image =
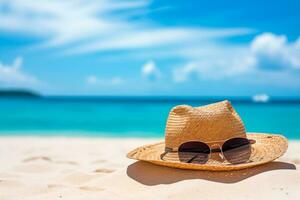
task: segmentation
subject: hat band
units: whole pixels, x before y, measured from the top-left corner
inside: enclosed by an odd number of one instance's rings
[[[217,143],[224,142],[234,138],[238,138],[240,136],[245,136],[245,134],[239,134],[235,136],[224,140],[219,140],[204,142],[202,142],[206,144]],[[175,148],[169,147],[165,147],[165,152],[177,152],[179,147],[173,147]],[[193,140],[189,141],[185,141],[179,145],[179,146],[184,143],[189,142],[196,141],[198,140]],[[240,137],[243,138],[245,137]],[[203,141],[198,141],[201,142]],[[247,138],[246,136],[245,138]]]

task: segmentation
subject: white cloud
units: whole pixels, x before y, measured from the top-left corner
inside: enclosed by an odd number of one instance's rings
[[[88,84],[92,85],[97,83],[98,79],[96,76],[92,75],[91,75],[87,77],[86,80],[87,84]]]
[[[253,54],[255,61],[255,65],[259,68],[267,70],[273,70],[296,69],[300,69],[300,52],[299,43],[300,39],[293,43],[288,43],[286,36],[282,35],[277,35],[270,33],[265,33],[255,37],[251,44],[251,50]]]
[[[94,75],[91,75],[86,78],[86,82],[87,84],[93,86],[91,85],[96,86],[114,86],[119,85],[125,82],[124,81],[121,77],[104,78],[101,78]]]
[[[154,81],[160,78],[161,76],[161,72],[157,67],[154,61],[149,61],[145,63],[142,67],[141,72],[143,77],[151,81]]]
[[[0,0],[0,30],[9,32],[27,34],[44,39],[44,43],[37,45],[45,48],[54,47],[63,47],[63,51],[68,54],[77,53],[86,53],[98,51],[116,50],[123,49],[135,49],[155,47],[160,47],[168,45],[176,45],[180,44],[182,46],[195,41],[206,41],[213,38],[217,38],[248,34],[253,32],[253,30],[242,28],[232,28],[225,29],[196,27],[198,28],[176,27],[167,27],[138,18],[144,13],[148,13],[151,1],[145,0],[135,0],[131,1],[117,0],[104,0],[100,1],[92,0],[87,1],[83,0],[72,1],[50,0],[39,1],[29,0],[25,1],[21,0]],[[132,20],[133,15],[136,19]]]
[[[11,86],[24,86],[36,84],[39,81],[33,76],[23,72],[22,69],[22,61],[23,61],[22,57],[17,57],[11,65],[6,65],[0,62],[0,81],[1,85],[13,87]]]
[[[204,50],[198,49],[194,49],[182,52],[182,56],[189,60],[184,66],[175,67],[173,71],[173,78],[174,82],[184,82],[193,77],[201,79],[218,79],[254,73],[268,73],[275,75],[277,73],[270,73],[270,70],[276,71],[281,70],[295,70],[300,69],[300,38],[294,42],[288,43],[286,36],[280,36],[270,33],[263,33],[254,38],[249,45],[239,46],[225,46],[219,45],[212,48],[205,46]]]

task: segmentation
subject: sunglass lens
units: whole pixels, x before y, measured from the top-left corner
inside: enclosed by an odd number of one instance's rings
[[[193,142],[188,142],[184,143],[179,147],[178,152],[179,158],[181,162],[194,163],[202,164],[206,163],[209,157],[210,151],[210,149],[208,145],[204,143],[195,141],[191,141]]]
[[[235,138],[228,140],[223,144],[222,149],[223,154],[227,161],[233,164],[237,164],[246,162],[249,160],[251,153],[251,145],[248,139],[244,138]]]

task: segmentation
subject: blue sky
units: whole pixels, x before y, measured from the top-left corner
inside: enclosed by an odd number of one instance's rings
[[[140,0],[127,1],[123,0],[82,0],[68,1],[52,0],[44,1],[0,0],[0,88],[28,88],[46,95],[139,95],[248,96],[259,94],[291,97],[300,96],[300,1],[203,1],[193,0],[189,1],[177,0],[154,1]]]

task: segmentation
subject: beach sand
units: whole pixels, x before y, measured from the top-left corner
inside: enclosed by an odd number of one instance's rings
[[[211,199],[239,199],[299,199],[300,193],[300,141],[291,141],[287,153],[280,159],[271,163],[250,169],[228,172],[216,172],[181,170],[158,166],[143,162],[126,159],[126,153],[130,150],[143,144],[154,142],[158,139],[134,139],[82,138],[42,137],[0,137],[0,200],[19,199],[31,200],[40,199],[76,199],[141,199],[145,200],[150,199]]]

